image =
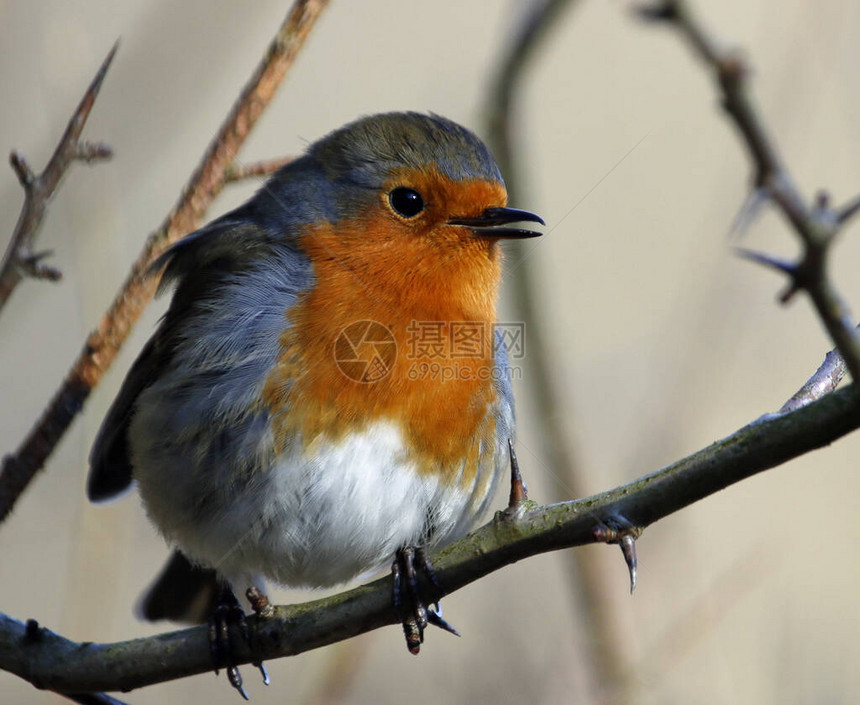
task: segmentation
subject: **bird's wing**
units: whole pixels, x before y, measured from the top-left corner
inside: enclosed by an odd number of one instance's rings
[[[168,363],[173,352],[174,322],[182,318],[183,311],[212,279],[207,276],[207,270],[225,268],[243,254],[252,251],[254,242],[263,242],[265,238],[260,228],[253,223],[240,208],[182,239],[165,252],[153,265],[152,271],[166,268],[160,289],[164,288],[166,282],[178,282],[178,291],[171,304],[170,310],[131,368],[105,418],[95,439],[90,456],[90,471],[87,484],[87,496],[92,501],[102,501],[112,498],[130,486],[132,479],[132,471],[128,442],[128,430],[138,397],[157,378],[159,371]]]
[[[164,352],[157,332],[148,342],[130,370],[119,393],[110,408],[95,439],[90,456],[90,471],[87,484],[87,496],[92,501],[101,501],[109,499],[122,492],[131,484],[132,472],[128,446],[127,432],[134,406],[138,396],[154,378]]]

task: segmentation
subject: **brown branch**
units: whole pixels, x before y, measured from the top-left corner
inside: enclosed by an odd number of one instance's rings
[[[431,557],[438,581],[447,594],[523,558],[555,550],[592,543],[600,539],[601,528],[622,519],[641,528],[737,482],[830,443],[860,427],[860,395],[850,386],[792,412],[765,416],[708,447],[661,470],[610,491],[584,499],[528,509],[518,516],[499,511],[494,520]],[[127,690],[212,670],[206,625],[113,644],[75,643],[49,631],[32,627],[0,614],[0,667],[42,688],[62,692]],[[334,643],[398,621],[391,603],[391,576],[334,596],[299,605],[275,607],[270,617],[250,617],[250,646],[235,638],[235,656],[239,664],[293,655]],[[442,596],[432,584],[424,584],[424,594],[429,602]]]
[[[162,225],[150,236],[124,284],[96,330],[90,335],[81,353],[43,415],[15,453],[4,458],[0,480],[0,522],[8,516],[16,500],[45,462],[95,386],[106,372],[145,306],[153,296],[157,281],[147,275],[149,265],[156,255],[199,224],[206,210],[225,183],[225,173],[235,159],[237,152],[274,94],[283,77],[294,61],[315,22],[329,0],[297,0],[269,46],[263,58],[241,93],[184,189],[179,200]]]
[[[11,239],[0,263],[0,311],[5,305],[14,289],[25,276],[55,281],[61,278],[59,270],[39,263],[40,259],[51,253],[34,253],[33,248],[38,232],[52,198],[63,176],[75,161],[91,162],[111,158],[112,149],[104,143],[93,144],[79,141],[80,137],[118,47],[117,42],[102,63],[71,118],[59,143],[43,172],[36,177],[22,155],[13,150],[10,154],[10,164],[24,189],[25,199]]]
[[[710,35],[683,0],[664,0],[642,11],[645,17],[670,23],[686,38],[696,53],[714,73],[721,93],[724,108],[738,130],[754,164],[754,190],[761,189],[773,200],[799,236],[804,246],[804,251],[799,261],[791,265],[788,272],[792,279],[789,290],[780,298],[786,302],[796,290],[805,290],[855,381],[860,379],[860,333],[855,329],[847,308],[828,276],[826,266],[826,256],[838,230],[860,207],[856,202],[847,206],[839,214],[830,209],[824,198],[808,205],[796,187],[776,148],[775,143],[753,101],[748,88],[748,68],[738,51],[725,48]]]
[[[246,164],[236,161],[229,166],[225,172],[224,178],[226,182],[230,183],[254,177],[269,176],[287,164],[293,161],[296,157],[284,157],[279,159],[265,160]]]

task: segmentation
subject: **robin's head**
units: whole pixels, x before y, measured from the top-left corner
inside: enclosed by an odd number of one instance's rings
[[[387,113],[363,118],[335,131],[310,146],[306,157],[274,177],[267,188],[276,194],[283,185],[282,208],[300,220],[300,244],[317,266],[317,276],[329,273],[346,287],[350,277],[368,288],[385,288],[395,297],[403,297],[406,288],[422,299],[438,301],[493,298],[500,271],[497,240],[536,236],[535,231],[507,226],[519,221],[542,222],[538,215],[506,207],[507,195],[499,169],[486,146],[473,133],[443,117],[413,113]]]
[[[492,240],[515,237],[530,237],[540,234],[529,230],[502,227],[517,221],[542,222],[539,217],[528,212],[505,208],[507,197],[503,179],[489,150],[475,134],[455,123],[439,116],[410,112],[380,114],[360,119],[328,135],[310,148],[309,155],[320,164],[328,180],[335,185],[337,219],[353,220],[358,212],[385,226],[385,230],[411,236],[434,236],[437,243],[477,237]]]

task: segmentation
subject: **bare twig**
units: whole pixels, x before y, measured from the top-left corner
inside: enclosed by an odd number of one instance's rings
[[[329,0],[297,0],[269,46],[263,58],[241,93],[184,189],[179,201],[161,226],[149,238],[117,296],[97,328],[89,337],[81,353],[43,415],[15,453],[4,458],[0,482],[0,522],[8,516],[16,500],[45,462],[95,386],[106,372],[145,306],[153,296],[157,281],[147,275],[149,264],[165,247],[193,229],[201,220],[206,210],[225,183],[225,172],[234,161],[237,152],[274,94],[286,72],[290,68],[315,22]]]
[[[10,163],[25,191],[25,200],[11,239],[0,263],[0,310],[5,305],[14,289],[25,276],[55,281],[61,278],[61,272],[38,262],[50,253],[34,253],[33,248],[39,228],[46,214],[50,201],[66,172],[75,161],[91,162],[112,157],[112,149],[103,143],[93,144],[79,141],[80,137],[118,47],[117,42],[102,63],[71,118],[59,143],[43,172],[36,177],[22,155],[15,151],[10,153]]]
[[[268,176],[295,159],[295,157],[285,157],[280,159],[264,160],[246,164],[236,161],[228,167],[224,175],[225,181],[229,183],[259,176]]]
[[[753,189],[764,189],[803,241],[804,251],[799,261],[787,269],[791,279],[790,287],[781,297],[786,302],[796,290],[806,290],[819,316],[844,360],[853,380],[860,380],[860,334],[856,331],[846,306],[827,275],[826,255],[837,231],[860,207],[860,200],[850,204],[837,213],[829,208],[825,199],[808,205],[796,187],[777,150],[776,146],[748,91],[748,69],[739,51],[725,48],[710,35],[683,0],[664,0],[643,10],[644,16],[670,23],[680,31],[698,55],[714,73],[722,95],[723,106],[739,131],[754,165]],[[758,257],[759,262],[773,264],[773,259]]]
[[[559,413],[562,407],[558,395],[557,375],[551,369],[551,357],[541,323],[540,306],[536,299],[536,283],[539,277],[526,254],[523,242],[510,242],[510,259],[518,267],[516,276],[507,280],[515,315],[519,320],[528,321],[528,357],[524,361],[528,366],[529,392],[541,421],[542,449],[548,454],[548,466],[563,474],[567,490],[575,497],[586,496],[588,483],[577,462],[576,455],[566,424],[570,422],[568,413]],[[486,108],[487,140],[504,176],[510,202],[516,205],[527,201],[519,177],[522,172],[516,128],[516,104],[523,79],[536,52],[557,22],[561,12],[576,6],[575,0],[543,0],[533,3],[526,9],[503,56],[489,94]],[[569,555],[577,612],[583,618],[586,635],[581,639],[589,644],[587,655],[595,684],[612,684],[620,679],[623,667],[621,636],[614,627],[612,597],[604,588],[605,576],[594,554],[578,551]],[[620,703],[621,691],[607,687],[601,701]]]
[[[439,583],[448,594],[506,565],[533,555],[597,541],[595,528],[623,515],[633,526],[642,528],[734,483],[830,443],[860,427],[860,398],[853,386],[836,392],[791,413],[770,415],[757,420],[724,439],[657,472],[607,492],[583,499],[534,508],[514,520],[501,511],[493,521],[431,557]],[[0,614],[0,667],[40,687],[60,692],[127,690],[211,670],[211,663],[206,626],[111,644],[75,643],[42,628],[36,633],[15,619]],[[237,665],[297,654],[398,622],[391,604],[390,576],[340,594],[297,606],[276,607],[269,618],[250,617],[251,640],[234,640]],[[425,596],[430,602],[442,596],[435,585],[425,585]]]

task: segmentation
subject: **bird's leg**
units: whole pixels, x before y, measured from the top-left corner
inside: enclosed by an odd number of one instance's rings
[[[436,609],[427,609],[420,594],[417,574],[417,570],[423,572],[427,579],[439,592],[443,592],[439,584],[434,570],[423,548],[405,547],[397,551],[392,567],[393,581],[393,603],[397,617],[403,626],[407,647],[411,654],[418,654],[423,640],[424,630],[429,623],[459,636],[459,632],[442,618],[439,602],[435,602]]]
[[[221,668],[225,668],[229,682],[245,700],[250,699],[243,685],[243,679],[235,661],[230,633],[230,626],[237,626],[242,637],[246,644],[250,644],[250,633],[245,614],[228,583],[220,583],[216,606],[209,620],[209,641],[212,660],[216,676]],[[268,599],[258,589],[254,596],[259,602],[251,601],[258,616],[262,611],[257,609],[257,604],[268,606]],[[265,685],[269,685],[269,677],[262,662],[253,662],[261,671]]]
[[[427,624],[427,617],[426,610],[419,595],[414,563],[415,555],[415,547],[405,547],[397,551],[392,567],[393,581],[393,602],[396,615],[403,627],[408,650],[413,654],[418,654],[420,650],[420,645],[423,641],[423,631]],[[404,596],[409,604],[409,611],[405,613],[403,608]]]
[[[268,596],[255,586],[250,586],[246,592],[246,596],[250,603],[255,614],[259,617],[270,617],[274,612],[274,608],[269,601]],[[264,684],[268,686],[271,682],[265,666],[262,661],[255,661],[251,663],[260,670]]]

